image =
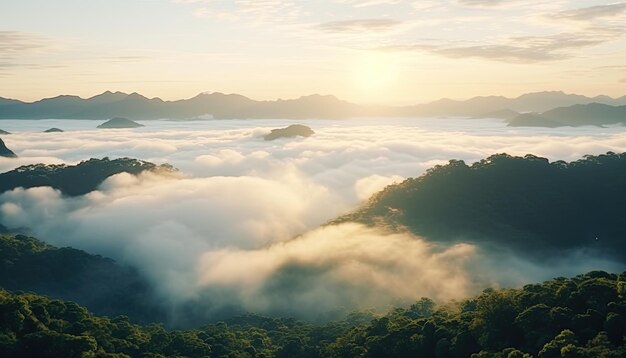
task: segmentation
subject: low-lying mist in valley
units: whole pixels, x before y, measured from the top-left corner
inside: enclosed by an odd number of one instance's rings
[[[96,130],[93,121],[56,120],[34,121],[3,121],[3,129],[15,133],[2,138],[20,158],[0,160],[0,172],[33,163],[73,163],[93,157],[134,157],[159,164],[168,163],[181,170],[176,176],[145,173],[138,176],[122,173],[109,178],[97,190],[84,196],[67,197],[50,188],[15,189],[0,195],[0,224],[11,228],[26,227],[37,237],[56,246],[70,246],[113,258],[138,268],[156,287],[164,304],[172,308],[172,323],[183,325],[190,317],[210,319],[247,311],[320,320],[357,309],[382,309],[428,297],[441,301],[465,297],[487,286],[519,285],[555,276],[581,273],[594,269],[620,271],[625,266],[584,252],[563,253],[557,260],[541,261],[498,248],[481,247],[467,243],[443,246],[412,234],[350,223],[324,226],[328,221],[352,209],[388,184],[424,173],[426,169],[454,158],[472,162],[502,151],[516,156],[530,153],[556,160],[575,160],[586,154],[626,151],[626,136],[621,127],[607,128],[512,129],[492,120],[382,120],[300,121],[316,130],[312,137],[263,141],[263,135],[292,121],[145,121],[146,127],[130,130]],[[65,129],[64,133],[38,133],[51,126]]]

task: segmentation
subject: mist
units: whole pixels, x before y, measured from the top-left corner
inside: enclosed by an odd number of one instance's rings
[[[405,232],[392,232],[353,223],[323,227],[330,220],[352,209],[388,184],[421,175],[426,169],[454,158],[471,162],[502,151],[516,156],[530,153],[554,160],[575,160],[586,154],[626,151],[626,136],[621,127],[605,128],[511,129],[494,120],[437,119],[416,121],[414,120],[301,121],[317,133],[311,137],[265,141],[261,137],[272,129],[294,123],[289,121],[145,121],[146,127],[133,130],[94,130],[96,122],[75,120],[3,121],[3,129],[15,133],[2,138],[17,155],[17,159],[0,158],[0,172],[31,163],[74,163],[92,157],[132,157],[157,163],[169,163],[181,170],[177,176],[118,174],[106,180],[97,191],[78,197],[66,197],[51,188],[18,189],[0,194],[0,224],[11,228],[28,227],[34,236],[57,246],[69,246],[116,259],[135,267],[154,284],[164,303],[173,307],[173,320],[181,322],[185,313],[176,309],[192,303],[207,319],[234,312],[251,312],[314,319],[333,313],[372,308],[381,310],[427,297],[441,301],[464,298],[487,286],[519,285],[555,276],[582,273],[591,269],[619,270],[622,265],[579,251],[565,254],[557,262],[538,263],[510,252],[480,247],[465,242],[445,247]],[[39,132],[52,126],[62,128],[67,132],[52,134]]]

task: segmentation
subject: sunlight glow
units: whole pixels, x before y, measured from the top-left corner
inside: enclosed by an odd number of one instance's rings
[[[357,91],[362,92],[364,96],[375,95],[383,91],[387,91],[393,87],[396,83],[399,76],[399,70],[398,63],[395,57],[390,54],[369,52],[356,59],[353,69],[353,77]]]

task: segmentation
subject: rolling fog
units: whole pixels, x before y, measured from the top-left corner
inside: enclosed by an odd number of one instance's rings
[[[70,246],[106,256],[136,267],[157,286],[164,301],[173,306],[193,302],[210,314],[229,306],[258,313],[314,318],[329,313],[405,304],[424,296],[438,300],[459,299],[490,285],[518,285],[555,276],[577,274],[593,269],[624,270],[622,265],[582,256],[568,257],[541,265],[529,263],[511,253],[494,253],[469,244],[441,247],[407,233],[391,233],[353,223],[320,227],[329,220],[351,209],[388,184],[419,175],[432,166],[457,158],[472,162],[502,151],[516,156],[530,153],[554,160],[577,160],[585,154],[626,151],[626,135],[622,127],[604,128],[593,127],[544,129],[507,128],[499,120],[437,119],[422,120],[372,119],[340,121],[326,120],[297,121],[310,127],[317,133],[311,137],[264,141],[262,136],[274,128],[284,127],[297,122],[278,120],[144,121],[145,128],[126,130],[95,130],[99,122],[78,120],[0,121],[0,128],[14,133],[2,138],[19,159],[0,158],[0,172],[33,163],[73,163],[93,157],[132,157],[157,163],[169,163],[181,170],[175,177],[147,173],[136,177],[123,173],[110,178],[97,191],[81,197],[66,198],[50,188],[17,189],[0,195],[0,225],[31,228],[34,236],[57,246]],[[39,133],[50,127],[63,128],[65,133]]]

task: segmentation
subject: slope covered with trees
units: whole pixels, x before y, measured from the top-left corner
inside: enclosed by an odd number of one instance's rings
[[[165,319],[162,306],[158,305],[151,287],[147,281],[134,269],[121,265],[110,259],[95,255],[71,248],[57,248],[30,237],[22,235],[1,235],[0,240],[0,287],[11,290],[31,291],[80,303],[98,314],[115,315],[125,314],[138,321],[145,322],[161,321]]]
[[[429,299],[424,298],[407,308],[395,308],[384,316],[374,317],[369,314],[353,314],[345,320],[320,326],[288,319],[243,316],[194,330],[169,331],[158,325],[141,326],[131,323],[125,315],[112,318],[94,316],[76,303],[54,300],[34,294],[0,291],[0,355],[19,357],[45,356],[50,357],[325,357],[475,357],[521,358],[526,357],[623,357],[626,353],[624,338],[626,323],[626,272],[619,275],[596,271],[569,279],[558,278],[539,284],[528,285],[520,289],[489,289],[468,300],[437,306]]]
[[[558,161],[550,163],[547,159],[529,155],[522,157],[498,154],[470,165],[458,160],[452,160],[446,165],[439,165],[429,170],[423,175],[386,188],[372,197],[364,206],[354,212],[339,218],[335,222],[355,221],[375,225],[384,225],[397,228],[406,228],[415,233],[441,242],[466,241],[516,249],[518,253],[529,253],[541,258],[554,253],[550,250],[582,249],[609,254],[619,259],[626,259],[626,228],[624,224],[626,210],[626,154],[609,153],[597,156],[587,156],[583,159],[569,163]]]
[[[52,165],[38,164],[23,166],[13,170],[0,174],[0,193],[20,187],[27,188],[47,186],[60,190],[64,194],[70,196],[84,195],[94,190],[107,178],[113,175],[124,172],[136,175],[144,171],[175,171],[173,167],[167,164],[157,166],[152,163],[140,160],[128,158],[110,159],[106,157],[102,159],[90,159],[73,166],[63,165]]]

